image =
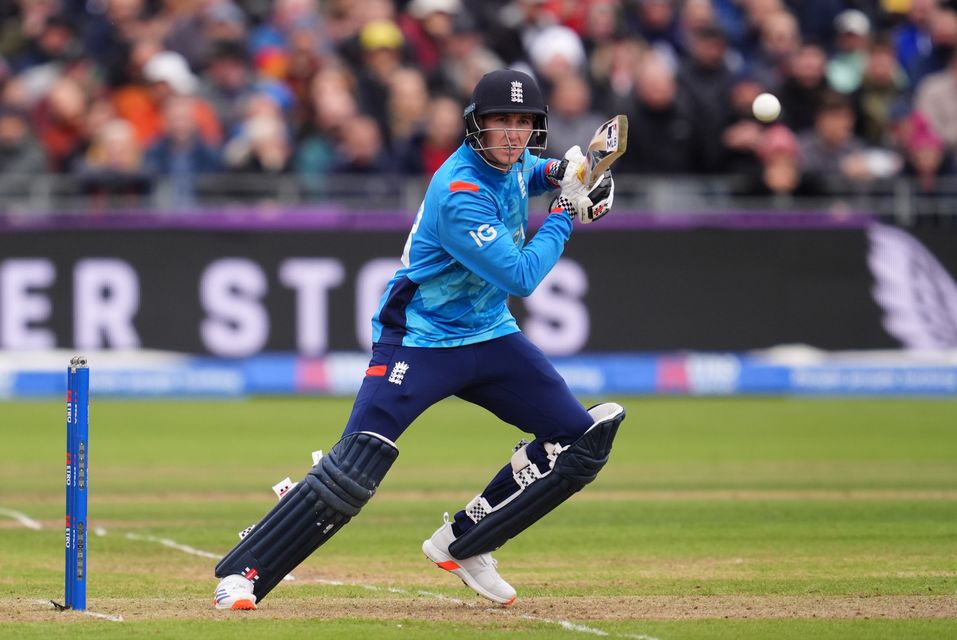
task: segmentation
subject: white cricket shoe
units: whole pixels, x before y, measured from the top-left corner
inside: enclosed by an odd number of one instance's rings
[[[254,587],[252,582],[240,575],[234,574],[223,578],[217,587],[214,597],[214,605],[216,609],[245,610],[255,610],[257,598],[253,591]]]
[[[426,556],[439,567],[456,575],[469,587],[481,596],[506,606],[513,604],[516,599],[516,590],[499,576],[495,568],[497,563],[490,553],[482,554],[464,559],[457,559],[451,556],[448,550],[450,545],[455,539],[447,512],[444,516],[444,524],[428,539],[423,542],[422,549]]]

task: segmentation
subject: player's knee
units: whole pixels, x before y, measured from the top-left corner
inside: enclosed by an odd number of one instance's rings
[[[535,522],[595,479],[608,460],[616,433],[625,416],[624,407],[614,403],[593,406],[588,412],[594,422],[582,436],[567,446],[541,440],[531,443],[522,443],[513,453],[511,464],[516,487],[515,493],[493,505],[480,494],[466,506],[465,512],[475,523],[449,546],[450,553],[459,560],[494,550]],[[539,463],[541,453],[545,454],[546,464]]]

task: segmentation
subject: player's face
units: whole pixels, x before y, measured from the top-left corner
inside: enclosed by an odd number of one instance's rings
[[[510,167],[519,160],[530,138],[534,124],[534,118],[533,114],[515,113],[500,113],[486,115],[482,125],[485,130],[482,141],[489,160],[504,167]]]

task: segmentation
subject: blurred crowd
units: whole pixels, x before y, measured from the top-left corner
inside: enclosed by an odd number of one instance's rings
[[[957,137],[957,12],[953,3],[934,0],[502,0],[8,0],[0,4],[0,186],[42,172],[77,175],[89,192],[146,194],[159,176],[167,181],[180,204],[189,204],[198,176],[227,173],[297,176],[305,189],[320,193],[324,184],[340,175],[429,176],[463,140],[462,110],[478,77],[507,65],[536,75],[550,106],[549,155],[561,156],[571,144],[584,144],[607,115],[624,112],[630,117],[629,149],[617,170],[637,174],[738,175],[741,194],[822,195],[840,181],[864,183],[900,175],[912,176],[919,190],[933,194],[953,171]],[[766,90],[779,96],[784,111],[772,127],[757,122],[749,112],[753,97]]]

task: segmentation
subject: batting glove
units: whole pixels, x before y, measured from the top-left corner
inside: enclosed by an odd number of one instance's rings
[[[607,214],[611,210],[614,199],[614,181],[610,171],[606,171],[599,179],[591,190],[573,200],[567,197],[564,191],[553,200],[549,208],[550,212],[555,213],[560,211],[577,218],[583,224],[591,223]]]
[[[578,144],[568,149],[562,162],[563,168],[563,173],[560,178],[561,194],[574,203],[578,199],[587,196],[587,190],[582,181],[582,177],[584,174],[584,164],[586,160]]]

